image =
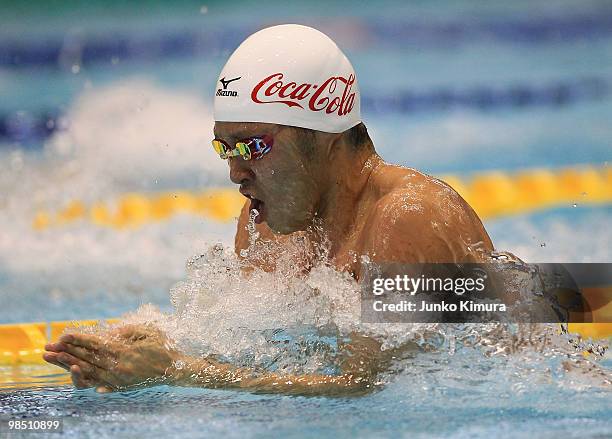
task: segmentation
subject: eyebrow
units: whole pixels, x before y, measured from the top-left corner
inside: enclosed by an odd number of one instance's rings
[[[248,134],[252,132],[252,127],[247,127],[243,126],[241,127],[236,127],[236,132],[235,130],[232,134],[228,134],[224,139],[231,140],[242,141],[241,140],[255,136],[268,135],[274,136],[274,132],[276,131],[276,127],[272,127],[268,126],[252,134]],[[216,139],[221,137],[215,133],[215,134]]]
[[[222,140],[226,140],[226,139],[239,141],[256,136],[260,135],[261,134],[257,134],[245,135],[246,131],[237,131],[239,132],[229,135],[228,135]],[[220,137],[215,134],[215,137],[218,138]]]

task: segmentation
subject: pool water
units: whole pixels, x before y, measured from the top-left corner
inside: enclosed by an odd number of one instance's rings
[[[185,437],[399,437],[471,437],[568,438],[607,437],[612,427],[610,390],[583,387],[567,376],[565,384],[542,381],[535,386],[513,376],[517,370],[514,365],[497,362],[467,364],[466,359],[451,357],[446,354],[423,358],[382,390],[366,396],[351,398],[335,398],[258,395],[242,392],[160,386],[151,389],[101,395],[92,390],[76,391],[67,386],[52,386],[4,391],[0,395],[0,407],[3,413],[20,416],[59,416],[64,420],[63,435],[83,437],[166,437],[170,435]],[[30,373],[44,375],[52,372],[42,369]]]
[[[185,263],[191,256],[208,252],[214,243],[232,244],[236,224],[183,214],[132,229],[103,228],[84,220],[38,231],[31,226],[39,210],[57,211],[74,199],[87,203],[112,202],[128,192],[149,193],[229,186],[226,164],[216,159],[208,143],[212,132],[211,102],[215,79],[231,50],[250,32],[269,24],[293,21],[317,26],[336,39],[356,67],[364,101],[363,116],[379,153],[387,161],[413,167],[435,175],[593,164],[606,167],[612,158],[612,9],[607,2],[534,1],[488,4],[464,0],[416,3],[384,2],[376,5],[317,2],[280,9],[272,2],[160,4],[143,15],[119,4],[114,10],[92,1],[90,6],[54,10],[44,5],[25,11],[13,4],[0,23],[0,323],[116,317],[150,302],[164,312],[173,311],[169,292],[175,283],[186,279]],[[611,363],[609,357],[581,360],[570,352],[566,339],[556,338],[540,350],[529,348],[511,355],[492,355],[485,349],[450,346],[462,328],[445,336],[435,351],[421,353],[384,379],[385,385],[369,395],[352,398],[326,398],[255,395],[243,392],[160,386],[156,388],[105,395],[73,389],[60,369],[48,366],[0,367],[0,417],[62,416],[65,435],[81,437],[165,437],[169,435],[245,437],[607,437],[612,435]],[[559,208],[487,220],[485,225],[498,249],[509,250],[529,262],[612,262],[612,206],[587,206],[579,200]],[[233,339],[203,321],[189,327],[219,349],[231,349]],[[225,320],[233,323],[231,312],[254,326],[266,326],[235,303]],[[294,317],[280,312],[268,324],[290,321]],[[570,358],[579,365],[568,371],[563,364]]]

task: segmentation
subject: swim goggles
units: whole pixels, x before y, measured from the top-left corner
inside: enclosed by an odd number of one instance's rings
[[[270,151],[273,144],[273,138],[267,134],[263,136],[253,136],[236,143],[235,148],[231,148],[224,140],[215,138],[212,142],[213,147],[221,159],[227,159],[230,157],[242,156],[243,160],[249,160],[253,159],[258,160]]]

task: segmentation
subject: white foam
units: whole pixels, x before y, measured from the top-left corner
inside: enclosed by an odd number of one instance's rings
[[[210,144],[213,124],[210,108],[192,93],[168,90],[143,79],[132,79],[100,88],[92,87],[79,96],[67,112],[68,130],[56,132],[46,145],[44,155],[19,151],[3,152],[0,158],[0,260],[2,271],[13,277],[23,278],[24,289],[33,286],[48,290],[60,289],[68,294],[75,290],[108,289],[110,294],[131,285],[143,291],[148,284],[180,278],[183,272],[183,261],[211,241],[232,241],[235,224],[222,224],[192,216],[181,215],[163,223],[153,223],[137,229],[122,231],[96,226],[84,220],[40,231],[31,226],[37,211],[55,213],[63,209],[69,201],[78,200],[88,205],[100,201],[112,207],[122,193],[192,188],[199,190],[211,185],[228,184],[227,165],[216,156]]]
[[[85,91],[71,107],[66,116],[69,121],[69,128],[53,137],[47,146],[48,150],[66,159],[76,159],[81,170],[102,179],[132,183],[147,180],[175,178],[184,175],[200,175],[202,183],[227,183],[227,166],[215,154],[210,144],[213,134],[213,121],[210,108],[203,100],[192,93],[164,89],[145,79],[132,79],[100,88],[95,87]]]

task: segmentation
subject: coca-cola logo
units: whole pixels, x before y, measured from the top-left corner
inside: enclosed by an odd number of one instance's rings
[[[312,111],[324,111],[328,114],[335,113],[342,117],[351,112],[354,104],[355,92],[350,92],[356,78],[352,73],[346,78],[342,76],[332,76],[320,84],[285,82],[283,73],[273,73],[262,80],[252,89],[251,98],[256,104],[266,104],[275,103],[284,104],[290,107],[306,108]]]

